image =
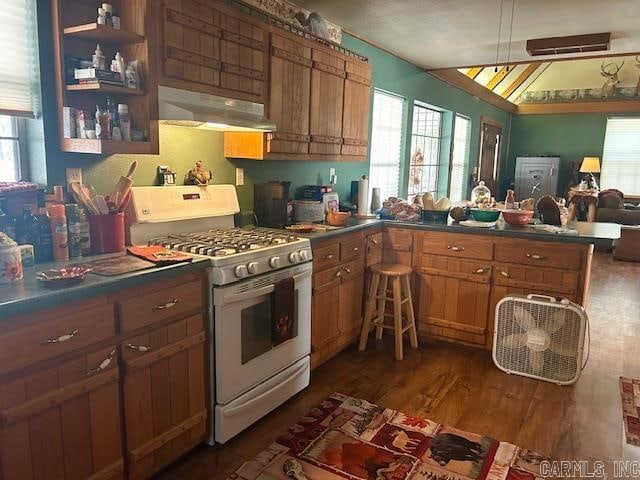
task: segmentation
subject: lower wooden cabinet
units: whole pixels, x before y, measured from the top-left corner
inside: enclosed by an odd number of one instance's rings
[[[116,347],[109,346],[52,367],[40,370],[0,384],[0,407],[2,420],[1,435],[2,480],[41,480],[80,479],[97,478],[107,480],[124,479],[124,461],[122,453],[119,376]]]
[[[0,372],[0,479],[5,480],[107,480],[147,478],[203,440],[206,432],[207,378],[205,364],[205,322],[203,296],[203,274],[197,273],[177,276],[171,279],[49,310],[7,319],[0,324],[0,351],[8,352],[17,345],[26,353],[9,362]],[[162,315],[157,314],[153,307],[161,304]]]
[[[337,341],[340,335],[339,323],[340,307],[339,308],[340,278],[336,279],[313,288],[312,307],[312,366],[314,367],[326,361],[335,351],[337,347]]]
[[[359,261],[345,266],[349,271],[340,284],[338,298],[339,310],[338,325],[339,333],[338,348],[345,347],[354,342],[359,336],[362,327],[363,309],[363,299],[364,281],[365,275],[363,262]]]
[[[204,325],[201,316],[196,315],[126,340],[121,345],[124,362],[123,392],[127,454],[129,458],[131,479],[147,478],[203,440],[205,433],[205,422],[207,415],[205,401]]]

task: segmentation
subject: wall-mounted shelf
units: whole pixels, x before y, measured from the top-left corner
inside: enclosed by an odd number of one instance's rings
[[[64,151],[80,153],[97,154],[149,154],[154,153],[151,142],[121,141],[108,140],[88,139],[63,138],[61,148]]]
[[[70,37],[117,45],[122,45],[139,43],[144,41],[144,37],[135,33],[125,30],[118,29],[98,24],[94,22],[81,25],[77,25],[64,28],[63,32],[65,37]]]
[[[145,95],[144,90],[130,88],[102,83],[103,84],[78,84],[66,85],[66,90],[69,92],[92,92],[108,94],[130,95],[137,96]]]

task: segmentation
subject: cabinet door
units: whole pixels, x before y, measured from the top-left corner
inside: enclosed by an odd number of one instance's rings
[[[343,129],[343,144],[341,150],[342,155],[354,156],[354,160],[356,159],[364,161],[366,157],[368,144],[370,99],[371,91],[371,68],[369,64],[362,62],[346,61],[346,76],[344,90]]]
[[[382,235],[381,231],[376,233],[373,233],[367,236],[365,241],[366,243],[366,267],[382,263],[383,251],[383,244]]]
[[[187,0],[164,0],[163,41],[163,72],[165,76],[192,84],[192,89],[200,90],[204,87],[219,87],[221,66],[220,55],[220,43],[222,32],[220,25],[220,13],[216,10],[193,1]]]
[[[340,278],[336,277],[335,279],[322,285],[314,286],[312,302],[312,365],[314,368],[328,359],[336,350],[336,342],[340,334],[339,323],[340,308],[339,306]]]
[[[215,94],[221,94],[257,102],[264,102],[265,96],[266,75],[265,56],[267,41],[266,29],[259,23],[239,13],[228,11],[224,8],[216,8],[190,0],[164,0],[163,36],[163,73],[170,81],[160,81],[175,87]]]
[[[221,65],[220,86],[224,90],[240,92],[245,97],[257,102],[264,102],[265,95],[266,75],[265,63],[266,59],[267,34],[264,27],[247,21],[243,18],[223,14],[221,18],[222,37],[220,48]]]
[[[115,345],[65,362],[59,365],[0,384],[0,407],[2,419],[0,460],[2,467],[0,477],[6,480],[46,480],[98,478],[106,480],[122,479],[124,474],[124,462],[122,457],[119,379],[116,350]]]
[[[362,327],[362,292],[364,288],[364,269],[357,271],[353,271],[345,277],[340,285],[340,291],[338,301],[340,310],[339,321],[340,338],[337,346],[341,347],[351,344],[360,334],[360,330]],[[361,266],[365,265],[360,261]]]
[[[345,63],[342,58],[325,51],[313,49],[312,53],[313,63],[311,87],[310,126],[311,143],[309,153],[314,154],[339,155],[341,152],[342,134],[343,101],[345,77]]]
[[[449,276],[444,272],[420,275],[419,302],[419,323],[418,328],[421,333],[458,341],[484,345],[486,340],[487,320],[490,292],[490,284],[488,279],[480,281],[471,281]]]
[[[202,441],[205,435],[206,403],[203,318],[200,314],[176,322],[141,335],[124,340],[121,347],[125,365],[124,392],[126,447],[129,459],[131,479],[146,478],[183,454]]]
[[[268,135],[267,147],[268,153],[309,153],[309,119],[311,76],[311,48],[294,40],[275,34],[271,34],[270,71],[271,76],[269,90],[270,95],[269,112],[269,117],[277,126],[277,131]]]

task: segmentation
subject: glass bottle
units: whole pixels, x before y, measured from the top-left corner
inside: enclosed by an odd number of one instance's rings
[[[479,184],[472,190],[471,197],[471,202],[478,206],[489,206],[491,202],[491,193],[488,187],[486,187],[484,181],[479,181]]]

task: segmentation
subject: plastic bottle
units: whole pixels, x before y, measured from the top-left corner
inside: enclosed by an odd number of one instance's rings
[[[112,25],[114,29],[118,29],[118,31],[121,27],[121,23],[120,16],[118,12],[115,8],[113,8],[112,15],[111,20],[112,18]]]
[[[53,245],[53,256],[56,261],[64,261],[69,259],[68,241],[67,220],[64,205],[51,205],[49,208]]]
[[[96,106],[95,117],[95,128],[96,138],[98,139],[102,139],[103,137],[103,128],[102,130],[103,122],[103,112],[100,107],[99,105]]]
[[[86,256],[91,254],[91,245],[90,226],[87,215],[85,209],[81,208],[79,210],[79,219],[80,243],[80,247],[82,256]]]
[[[67,221],[68,239],[68,250],[69,258],[81,257],[81,237],[79,208],[77,204],[67,204],[65,207]]]
[[[97,69],[104,70],[106,69],[106,60],[99,43],[97,45],[94,54],[92,57],[92,66]]]
[[[118,116],[122,140],[127,141],[131,141],[131,121],[129,112],[127,104],[118,104]]]
[[[38,223],[40,239],[39,244],[39,248],[35,250],[35,259],[36,263],[53,261],[53,250],[51,226],[50,218],[47,209],[42,206],[36,216]]]
[[[106,98],[106,111],[108,131],[108,139],[112,138],[112,134],[114,127],[118,126],[118,121],[117,108],[111,96],[108,95]]]

